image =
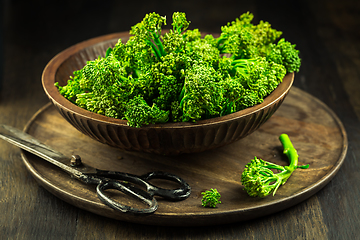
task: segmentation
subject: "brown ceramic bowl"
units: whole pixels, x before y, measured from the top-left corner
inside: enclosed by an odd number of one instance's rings
[[[104,56],[106,51],[109,47],[113,47],[120,37],[126,41],[129,37],[128,33],[117,33],[94,38],[77,44],[63,51],[57,55],[48,63],[43,72],[42,79],[42,84],[47,95],[51,101],[65,119],[77,129],[83,133],[98,141],[121,149],[169,155],[174,155],[184,153],[189,153],[200,152],[220,147],[236,141],[250,134],[256,130],[271,117],[281,104],[292,86],[294,77],[293,73],[286,75],[282,82],[270,95],[265,98],[263,103],[257,105],[226,116],[203,120],[193,123],[184,122],[182,123],[176,123],[154,124],[138,128],[129,127],[126,120],[115,119],[94,113],[81,108],[75,105],[63,97],[54,85],[55,81],[64,86],[75,70],[81,69],[85,65],[87,61],[92,60],[100,56]]]

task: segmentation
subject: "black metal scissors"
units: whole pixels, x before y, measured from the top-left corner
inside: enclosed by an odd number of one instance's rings
[[[190,186],[181,178],[172,174],[164,172],[151,172],[141,176],[138,176],[126,173],[110,171],[99,170],[82,163],[80,157],[76,155],[70,158],[65,156],[61,153],[43,144],[30,135],[15,128],[5,125],[0,125],[0,138],[9,142],[27,151],[40,157],[57,166],[75,178],[87,184],[93,184],[97,185],[96,190],[98,196],[101,201],[108,206],[114,209],[122,212],[126,212],[138,214],[147,214],[155,212],[159,206],[154,196],[160,196],[166,199],[176,201],[183,200],[189,197],[191,190]],[[104,191],[108,189],[115,189],[142,201],[150,207],[147,208],[136,208],[124,205],[108,197]],[[181,186],[177,189],[165,189],[157,187],[148,182],[152,179],[163,179],[173,181]],[[142,186],[145,190],[136,186]]]

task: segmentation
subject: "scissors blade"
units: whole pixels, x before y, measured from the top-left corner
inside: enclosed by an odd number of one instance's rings
[[[83,171],[79,168],[75,168],[70,165],[71,158],[67,157],[61,153],[44,144],[40,142],[32,136],[22,131],[7,125],[0,124],[0,138],[9,142],[18,147],[44,159],[45,160],[57,166],[66,172],[67,172],[77,178],[81,178],[83,175]],[[86,168],[89,172],[89,167],[87,165]]]

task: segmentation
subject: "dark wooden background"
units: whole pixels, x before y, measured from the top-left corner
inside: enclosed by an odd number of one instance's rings
[[[41,85],[42,70],[50,59],[57,53],[74,44],[87,39],[114,32],[128,31],[130,27],[142,19],[146,13],[155,11],[170,18],[174,11],[184,11],[191,22],[191,28],[198,28],[202,31],[219,32],[220,27],[248,10],[254,13],[256,22],[263,20],[269,21],[273,27],[284,32],[283,36],[289,41],[298,45],[303,61],[301,70],[295,77],[295,86],[317,97],[329,106],[338,116],[344,124],[348,134],[349,145],[348,154],[342,167],[336,176],[325,188],[309,199],[287,210],[251,221],[218,226],[181,228],[147,226],[112,220],[76,208],[58,199],[37,184],[25,168],[22,162],[19,149],[5,142],[0,141],[0,235],[2,239],[265,239],[359,239],[360,213],[360,124],[360,4],[358,0],[341,0],[273,1],[257,0],[237,1],[225,0],[139,1],[100,1],[90,0],[84,1],[70,0],[57,1],[33,0],[1,0],[0,63],[0,122],[20,128],[24,127],[34,113],[48,102]]]

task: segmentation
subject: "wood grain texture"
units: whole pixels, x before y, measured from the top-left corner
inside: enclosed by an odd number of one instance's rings
[[[70,46],[84,40],[110,33],[126,31],[148,12],[157,11],[169,18],[174,11],[185,11],[191,22],[191,27],[210,32],[218,32],[221,26],[234,19],[244,12],[251,11],[255,16],[254,21],[267,20],[277,29],[283,31],[283,37],[296,45],[301,52],[302,62],[301,70],[296,76],[294,85],[299,88],[317,97],[333,110],[343,123],[348,133],[349,147],[347,156],[337,175],[323,189],[307,200],[289,209],[254,220],[211,227],[157,227],[119,221],[93,214],[75,207],[59,199],[40,186],[26,169],[21,159],[20,150],[4,142],[0,141],[0,186],[1,190],[0,203],[1,214],[0,221],[0,234],[3,239],[357,239],[360,225],[360,167],[359,160],[360,156],[359,89],[360,83],[359,64],[360,60],[359,25],[360,7],[357,0],[331,1],[320,0],[310,1],[266,1],[262,0],[236,1],[226,0],[219,3],[212,1],[133,1],[127,2],[110,0],[103,4],[93,1],[64,1],[56,4],[52,1],[17,1],[0,1],[3,10],[0,15],[3,23],[0,27],[0,37],[3,43],[3,74],[1,78],[2,86],[0,92],[0,122],[22,129],[36,111],[46,104],[48,100],[41,86],[41,74],[48,61],[58,53]]]

